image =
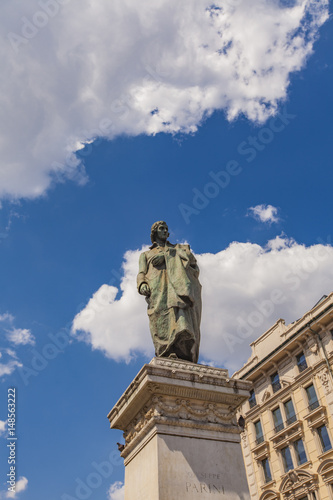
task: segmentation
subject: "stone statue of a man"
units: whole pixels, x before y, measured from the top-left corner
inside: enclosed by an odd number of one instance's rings
[[[175,358],[191,361],[197,363],[199,354],[201,307],[201,286],[198,279],[199,271],[195,257],[190,250],[190,246],[186,244],[171,244],[167,239],[169,235],[167,224],[163,221],[158,221],[151,227],[151,237],[152,245],[149,250],[140,255],[139,266],[139,273],[137,279],[138,290],[140,294],[145,296],[148,306],[148,314],[151,333],[155,349],[156,356]]]

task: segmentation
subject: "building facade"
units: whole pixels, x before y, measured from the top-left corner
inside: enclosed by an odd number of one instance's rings
[[[328,297],[324,296],[317,304],[300,319],[287,326],[281,318],[267,331],[251,344],[252,354],[248,361],[234,376],[254,383],[250,399],[241,407],[240,414],[245,419],[240,421],[244,427],[242,434],[242,448],[250,492],[252,500],[333,500],[333,322],[333,292]]]

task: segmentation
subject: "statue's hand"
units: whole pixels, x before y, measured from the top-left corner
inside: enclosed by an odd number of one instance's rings
[[[144,283],[140,286],[139,291],[139,293],[142,295],[149,297],[150,295],[150,289],[148,285],[149,284]]]

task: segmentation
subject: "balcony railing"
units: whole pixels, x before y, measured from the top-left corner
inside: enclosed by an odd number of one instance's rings
[[[250,408],[252,408],[257,405],[256,400],[255,398],[250,398],[249,400],[249,404]]]
[[[308,406],[308,409],[310,412],[319,407],[319,401],[317,400],[315,401]]]
[[[264,437],[262,434],[260,437],[259,435],[256,439],[256,445],[258,445],[262,443],[263,441],[264,443]]]
[[[284,424],[282,423],[277,425],[274,427],[274,429],[276,433],[283,429],[284,428]]]
[[[298,363],[298,367],[300,372],[304,371],[307,367],[307,364],[305,360],[303,361]]]
[[[288,425],[289,425],[296,421],[297,419],[296,415],[295,414],[286,419],[287,426]]]
[[[273,393],[274,393],[281,389],[281,385],[279,381],[272,383],[272,387]]]

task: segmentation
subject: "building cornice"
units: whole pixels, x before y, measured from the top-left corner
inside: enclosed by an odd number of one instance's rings
[[[288,345],[293,343],[297,336],[308,335],[314,336],[309,330],[309,327],[314,326],[314,323],[318,322],[321,318],[331,310],[333,311],[333,305],[332,301],[333,297],[333,291],[325,300],[309,312],[307,313],[287,330],[287,331],[282,334],[287,337],[279,346],[257,363],[245,373],[238,377],[242,380],[247,379],[251,374],[260,368],[262,369],[266,366],[273,363],[275,359]],[[314,311],[319,308],[329,301],[328,306],[322,310],[316,315],[314,315]],[[241,373],[244,367],[233,375],[237,377]],[[302,325],[293,333],[290,332],[298,326],[296,325]],[[250,364],[250,360],[244,365]]]

